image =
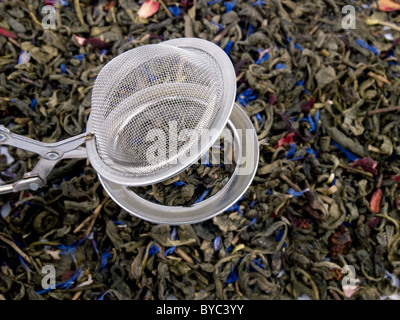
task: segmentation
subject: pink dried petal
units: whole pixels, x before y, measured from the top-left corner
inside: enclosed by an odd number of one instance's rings
[[[377,3],[373,3],[372,8],[377,9],[379,8],[380,11],[384,11],[388,12],[400,10],[400,3],[397,2],[393,0],[378,0]]]
[[[85,46],[86,44],[87,39],[82,37],[76,36],[75,37],[75,38],[80,46]]]
[[[343,288],[343,291],[346,297],[349,298],[359,289],[358,286],[345,285],[341,288]]]
[[[270,94],[269,96],[268,103],[269,105],[273,105],[277,99],[277,96]]]
[[[0,35],[2,35],[6,37],[9,37],[15,39],[17,38],[17,35],[3,28],[0,28]]]
[[[383,193],[381,189],[379,187],[374,193],[371,198],[370,205],[371,211],[375,213],[379,213],[380,211],[381,202]]]
[[[375,176],[378,172],[377,168],[378,162],[368,157],[365,157],[361,159],[357,159],[352,163],[351,167],[355,167],[358,166],[362,167],[365,171],[373,173]]]
[[[151,16],[157,12],[159,8],[159,2],[155,2],[155,0],[146,0],[142,5],[137,13],[141,18],[147,18]]]

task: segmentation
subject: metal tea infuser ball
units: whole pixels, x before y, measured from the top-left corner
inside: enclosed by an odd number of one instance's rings
[[[147,221],[174,225],[199,222],[217,215],[233,205],[244,193],[253,180],[258,164],[259,153],[257,136],[250,120],[242,109],[235,104],[236,88],[236,77],[232,63],[224,51],[216,45],[208,41],[195,38],[180,38],[156,44],[146,45],[132,49],[114,58],[105,65],[96,78],[92,94],[91,107],[86,133],[55,143],[44,143],[12,133],[4,126],[0,126],[0,144],[13,146],[38,154],[41,158],[31,172],[26,173],[23,179],[12,184],[0,186],[0,194],[30,189],[35,190],[45,185],[47,176],[60,159],[88,157],[106,191],[116,203],[130,213]],[[180,173],[202,157],[220,137],[224,129],[232,132],[233,138],[231,143],[238,160],[231,178],[219,192],[207,199],[189,206],[166,206],[147,201],[133,192],[130,187],[144,186],[164,181]],[[171,123],[175,124],[177,133],[185,131],[190,132],[193,139],[178,142],[166,141],[164,146],[167,156],[149,159],[148,154],[152,142],[146,139],[148,132],[171,133]],[[210,132],[208,139],[200,139],[205,131]]]

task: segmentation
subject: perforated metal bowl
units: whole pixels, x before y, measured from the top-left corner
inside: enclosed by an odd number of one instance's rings
[[[87,130],[94,134],[94,138],[86,142],[88,156],[93,167],[104,179],[120,185],[139,186],[153,184],[167,179],[181,172],[202,156],[211,146],[223,130],[231,113],[236,93],[235,71],[229,58],[221,48],[206,40],[191,38],[183,38],[152,45],[148,45],[130,50],[111,60],[101,71],[96,79],[92,95],[92,107]],[[172,122],[177,124],[176,132],[188,129],[194,134],[194,139],[174,145],[170,141],[166,141],[166,157],[156,161],[150,161],[145,155],[152,142],[145,139],[150,130],[160,130],[169,136]],[[207,141],[201,141],[203,130],[211,130]]]

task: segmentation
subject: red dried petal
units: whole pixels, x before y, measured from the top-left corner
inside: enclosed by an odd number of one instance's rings
[[[85,43],[85,45],[90,44],[93,48],[104,49],[108,48],[108,43],[105,42],[97,38],[89,38]]]
[[[268,103],[269,105],[273,105],[277,99],[277,96],[270,94],[268,99]]]
[[[274,147],[276,148],[280,147],[286,143],[291,144],[289,143],[294,143],[294,139],[293,141],[294,136],[294,132],[290,132],[292,133],[289,133],[286,137],[282,138],[278,141],[278,144]]]
[[[342,254],[344,249],[352,242],[349,230],[345,227],[344,226],[340,226],[338,230],[335,231],[330,239],[330,251],[332,256],[337,256],[338,254]]]
[[[393,0],[378,0],[377,3],[373,3],[372,7],[375,9],[378,9],[378,7],[380,11],[384,11],[388,12],[400,10],[400,3],[397,2]]]
[[[351,165],[351,167],[355,167],[358,166],[362,167],[365,171],[373,173],[375,176],[378,172],[377,168],[378,162],[368,157],[365,157],[361,159],[356,159]]]
[[[306,218],[299,218],[295,217],[293,223],[293,227],[295,228],[308,229],[308,228],[310,225],[310,220]]]
[[[315,98],[311,98],[308,102],[307,100],[302,106],[301,104],[301,111],[304,112],[308,113],[313,107],[315,102]]]
[[[17,35],[3,28],[0,28],[0,35],[2,35],[6,37],[9,37],[15,39],[17,38]]]
[[[111,1],[104,6],[104,11],[107,11],[105,12],[109,11],[112,7],[116,7],[116,5],[115,1]]]
[[[379,223],[380,222],[380,218],[378,217],[376,217],[371,219],[367,222],[367,226],[371,229],[375,228]]]
[[[157,12],[159,8],[159,2],[155,2],[154,0],[146,0],[142,5],[137,13],[141,18],[147,18],[151,16]]]
[[[374,193],[371,198],[370,205],[371,211],[375,213],[379,213],[380,211],[381,202],[383,193],[381,189],[379,187]]]

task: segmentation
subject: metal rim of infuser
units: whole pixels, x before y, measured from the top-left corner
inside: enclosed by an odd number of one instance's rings
[[[92,107],[87,130],[95,137],[86,141],[87,154],[91,164],[101,177],[118,185],[131,186],[149,185],[166,180],[184,170],[201,157],[217,139],[226,125],[234,104],[236,92],[236,81],[235,72],[230,59],[222,49],[209,41],[193,38],[180,38],[161,43],[134,48],[116,57],[106,64],[100,72],[95,82],[92,95]],[[166,144],[166,157],[151,163],[145,158],[150,143],[146,137],[150,130],[160,130],[167,135],[173,130],[180,132],[185,129],[190,130],[197,139],[191,139],[191,144],[182,142],[175,146]],[[200,138],[205,129],[211,132],[207,142]],[[185,161],[180,161],[190,150],[196,150],[185,157]],[[176,124],[176,128],[172,128],[171,124]]]
[[[226,185],[214,195],[202,201],[189,206],[173,206],[161,205],[147,200],[138,195],[127,187],[108,180],[99,174],[99,178],[103,186],[112,199],[121,207],[128,212],[137,217],[150,222],[161,224],[177,225],[197,223],[211,218],[219,214],[229,208],[240,199],[250,185],[255,175],[258,166],[259,154],[258,139],[252,123],[241,107],[235,104],[227,125],[234,135],[234,147],[239,154],[238,159],[240,163],[236,164],[235,170]],[[241,134],[237,134],[237,130],[241,130]]]

